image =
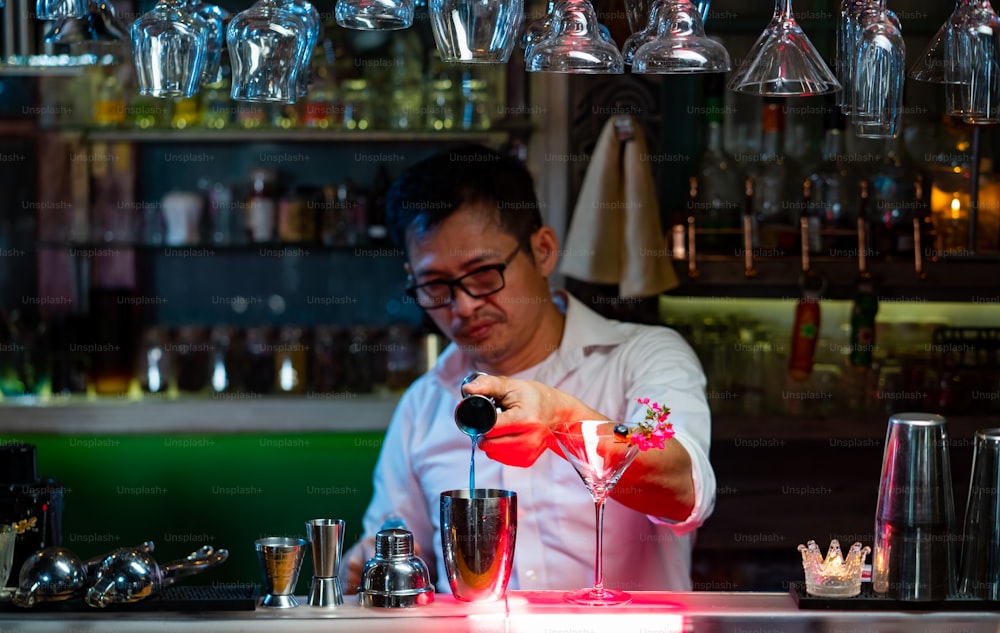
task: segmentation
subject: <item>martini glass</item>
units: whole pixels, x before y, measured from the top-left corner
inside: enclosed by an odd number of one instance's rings
[[[751,95],[785,97],[818,95],[841,90],[841,85],[794,18],[791,0],[776,0],[775,11],[768,27],[755,43],[728,85],[731,90]]]
[[[596,516],[596,536],[595,581],[593,587],[569,592],[563,597],[569,602],[595,606],[625,604],[632,599],[627,592],[605,589],[603,582],[603,526],[604,502],[626,469],[638,455],[638,447],[628,443],[614,433],[617,422],[585,420],[581,421],[557,423],[550,428],[563,454],[574,467],[590,492],[595,504]]]

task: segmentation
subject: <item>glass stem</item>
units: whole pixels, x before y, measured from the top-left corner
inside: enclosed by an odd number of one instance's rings
[[[605,500],[602,496],[595,504],[596,522],[597,526],[596,535],[595,568],[595,580],[593,590],[594,593],[599,595],[604,593],[603,578],[603,528],[604,506]]]
[[[775,12],[783,21],[793,19],[792,4],[791,0],[776,0]]]

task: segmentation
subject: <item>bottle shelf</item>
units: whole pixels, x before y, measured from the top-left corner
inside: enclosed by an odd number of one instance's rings
[[[513,132],[522,128],[511,126],[479,131],[402,131],[384,130],[360,131],[321,129],[230,129],[216,130],[204,128],[180,129],[64,129],[67,134],[77,134],[92,142],[176,143],[181,144],[263,142],[288,143],[478,143],[493,145],[501,143]]]
[[[936,262],[925,257],[923,264],[924,277],[917,276],[913,258],[868,260],[867,265],[875,290],[881,298],[898,301],[955,301],[975,303],[1000,303],[1000,278],[987,272],[1000,263],[1000,254],[982,255],[975,256],[941,255]],[[683,296],[789,299],[801,297],[800,280],[802,276],[801,258],[797,256],[755,258],[753,264],[754,276],[747,276],[744,259],[738,257],[705,255],[696,257],[695,278],[691,277],[688,260],[678,260],[673,263],[681,285],[669,294]],[[860,279],[857,259],[810,257],[810,270],[826,279],[827,285],[822,296],[829,299],[852,299]]]
[[[218,394],[207,396],[182,396],[172,399],[154,394],[141,397],[114,397],[62,396],[9,398],[0,402],[4,420],[2,434],[68,433],[73,434],[109,434],[247,432],[378,432],[386,430],[400,394],[357,394],[349,392],[335,392],[277,396],[248,393]]]
[[[226,253],[238,254],[295,257],[306,257],[316,254],[343,253],[349,254],[389,256],[396,255],[403,258],[404,252],[390,244],[381,244],[331,245],[305,241],[297,242],[258,242],[238,244],[195,243],[186,245],[164,245],[124,242],[111,242],[89,243],[50,241],[41,241],[36,243],[37,249],[52,250],[65,250],[82,257],[105,254],[112,255],[121,250],[132,250],[148,254],[161,254],[167,257],[174,256],[187,256],[212,255]]]

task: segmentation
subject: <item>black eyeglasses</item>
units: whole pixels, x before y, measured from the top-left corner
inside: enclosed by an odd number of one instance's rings
[[[455,287],[459,288],[472,298],[482,298],[496,293],[505,288],[504,271],[520,250],[519,246],[501,263],[488,265],[477,268],[454,280],[437,280],[418,285],[412,285],[406,288],[406,293],[413,298],[420,307],[428,310],[440,308],[453,304],[455,294]]]

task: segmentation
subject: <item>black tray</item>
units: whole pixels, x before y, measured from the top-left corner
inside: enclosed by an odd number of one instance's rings
[[[923,601],[919,602],[898,600],[875,593],[870,582],[862,583],[861,593],[857,596],[846,598],[826,598],[809,595],[806,591],[805,581],[790,583],[790,593],[798,608],[806,610],[883,611],[1000,611],[1000,601],[990,601],[960,597],[936,601]]]
[[[132,603],[110,605],[102,609],[87,606],[82,597],[75,597],[64,601],[39,603],[29,609],[18,607],[8,600],[0,601],[0,611],[28,613],[33,612],[140,612],[163,611],[197,612],[216,611],[254,611],[259,597],[259,590],[258,586],[223,587],[191,585],[193,586],[171,586],[145,599]]]

